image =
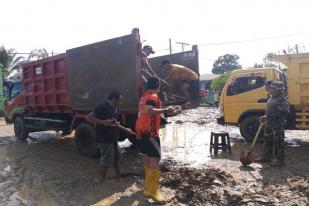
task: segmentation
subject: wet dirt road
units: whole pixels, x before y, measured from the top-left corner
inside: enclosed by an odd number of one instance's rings
[[[273,168],[266,164],[253,164],[248,167],[243,167],[239,161],[239,154],[241,150],[248,150],[250,145],[241,139],[238,128],[232,127],[221,127],[214,123],[215,110],[203,108],[198,108],[169,119],[171,123],[161,130],[162,151],[163,155],[162,166],[162,189],[169,200],[168,205],[308,205],[309,163],[309,131],[286,131],[287,141],[287,157],[286,166],[281,168]],[[111,205],[134,206],[153,205],[142,196],[143,177],[131,176],[118,180],[114,179],[112,169],[108,174],[110,179],[103,182],[100,176],[100,167],[97,160],[81,156],[76,152],[72,136],[63,138],[52,132],[32,134],[30,139],[26,142],[16,142],[13,133],[12,126],[7,126],[0,119],[0,205]],[[222,153],[215,157],[209,153],[210,131],[227,130],[232,138],[232,154]],[[141,156],[136,149],[128,147],[129,143],[125,141],[122,145],[124,154],[121,163],[121,167],[124,172],[133,172],[142,174],[142,165]],[[259,153],[262,145],[258,143],[255,153]]]

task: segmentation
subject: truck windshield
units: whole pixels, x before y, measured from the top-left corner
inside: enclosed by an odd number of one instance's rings
[[[253,90],[261,87],[264,86],[265,82],[265,78],[260,76],[251,76],[249,77],[240,77],[236,78],[228,88],[227,91],[227,95],[230,96],[236,95],[239,94]]]
[[[10,93],[10,99],[16,98],[15,97],[19,94],[20,94],[22,89],[22,85],[21,82],[16,82],[12,85]]]

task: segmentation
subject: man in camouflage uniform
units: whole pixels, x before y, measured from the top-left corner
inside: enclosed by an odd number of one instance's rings
[[[264,137],[263,152],[262,157],[258,162],[271,162],[272,166],[280,166],[284,165],[285,152],[284,133],[284,129],[286,125],[286,121],[289,110],[289,104],[287,98],[281,90],[283,90],[283,85],[281,82],[273,81],[271,83],[264,86],[268,86],[267,90],[271,96],[267,103],[265,114],[266,115],[261,117],[261,122],[265,122]],[[270,161],[273,157],[273,162]]]

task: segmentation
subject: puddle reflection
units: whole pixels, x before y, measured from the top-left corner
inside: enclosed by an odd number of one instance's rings
[[[172,159],[186,163],[187,162],[199,164],[204,163],[211,159],[209,151],[210,137],[210,131],[206,130],[205,131],[205,127],[199,127],[192,125],[166,125],[166,127],[160,130],[161,143],[162,147],[162,159]]]

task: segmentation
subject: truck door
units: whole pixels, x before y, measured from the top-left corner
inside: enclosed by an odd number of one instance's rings
[[[22,109],[23,112],[22,101],[22,95],[20,95],[22,92],[22,82],[18,81],[17,81],[10,86],[8,95],[6,100],[5,101],[5,109],[6,117],[11,121],[15,113],[20,111]]]
[[[265,108],[265,104],[267,100],[267,95],[264,87],[266,79],[266,75],[265,72],[259,72],[257,73],[243,74],[235,75],[225,91],[223,91],[227,93],[224,96],[224,115],[226,123],[231,123],[235,124],[238,123],[239,117],[247,111],[254,110],[261,110]]]

